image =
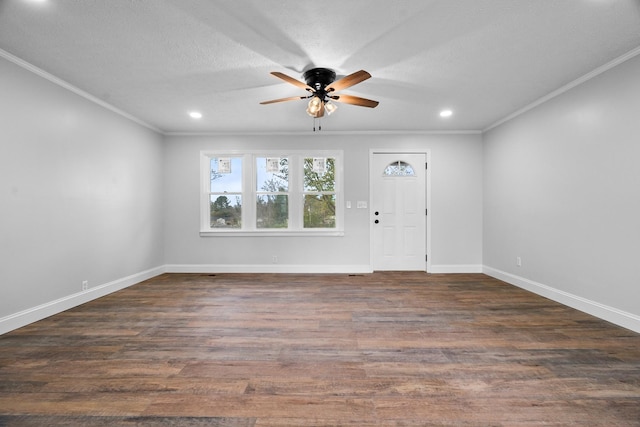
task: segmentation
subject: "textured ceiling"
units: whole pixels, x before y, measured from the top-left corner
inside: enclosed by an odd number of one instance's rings
[[[381,101],[376,109],[341,104],[335,114],[322,120],[323,129],[339,131],[481,130],[597,68],[640,46],[640,0],[337,0],[243,0],[0,0],[0,48],[164,132],[251,132],[310,131],[314,120],[306,115],[304,100],[261,106],[259,101],[305,94],[302,90],[273,77],[268,72],[277,70],[298,79],[311,66],[332,68],[341,76],[364,68],[374,77],[343,92]],[[437,115],[442,108],[451,108],[455,115],[445,120]],[[186,115],[190,110],[199,110],[205,116],[197,122]]]

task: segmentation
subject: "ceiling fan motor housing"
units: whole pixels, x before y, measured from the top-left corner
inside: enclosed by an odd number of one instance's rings
[[[303,75],[303,77],[308,85],[317,91],[319,90],[324,91],[325,88],[336,80],[336,74],[333,70],[325,68],[314,68],[306,71]]]

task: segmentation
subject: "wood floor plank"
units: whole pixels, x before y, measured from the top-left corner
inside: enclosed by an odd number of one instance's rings
[[[166,274],[0,336],[0,426],[138,426],[406,426],[640,426],[640,335],[481,274],[429,274],[418,272],[383,272],[363,275],[312,274]]]

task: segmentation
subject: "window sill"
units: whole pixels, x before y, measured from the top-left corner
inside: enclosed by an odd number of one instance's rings
[[[264,237],[294,237],[298,236],[311,237],[315,236],[322,237],[339,237],[344,236],[344,231],[336,230],[294,230],[296,231],[270,230],[219,230],[214,231],[208,230],[200,230],[200,237],[219,237],[223,236],[228,237],[234,236],[235,237],[255,237],[259,236]]]

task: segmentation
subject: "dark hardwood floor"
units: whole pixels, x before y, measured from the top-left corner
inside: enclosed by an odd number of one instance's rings
[[[640,335],[480,274],[435,275],[413,272],[390,272],[367,275],[166,274],[33,324],[0,337],[0,426],[428,426],[640,426]]]

